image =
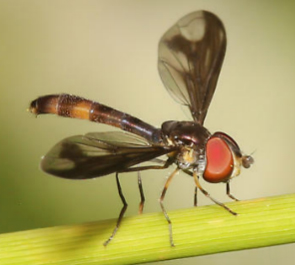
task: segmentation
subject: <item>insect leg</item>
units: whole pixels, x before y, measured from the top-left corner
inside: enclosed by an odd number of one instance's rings
[[[198,200],[197,199],[198,188],[196,185],[194,193],[194,206],[197,207]],[[184,169],[183,172],[191,176],[192,177],[193,177],[193,173],[189,170]]]
[[[169,185],[170,184],[172,179],[179,170],[179,168],[176,168],[169,177],[166,182],[162,192],[161,196],[159,200],[162,211],[168,223],[169,227],[170,244],[173,248],[174,245],[172,231],[172,224],[170,219],[164,207],[163,201],[165,197],[165,195]]]
[[[210,195],[207,191],[203,189],[199,182],[198,176],[196,171],[194,171],[193,174],[194,180],[197,187],[198,188],[200,189],[203,194],[209,198],[215,203],[222,207],[229,212],[234,215],[237,215],[237,213],[233,211],[225,205],[222,203],[221,203],[212,197]]]
[[[197,207],[197,194],[198,188],[196,185],[194,195],[194,206]]]
[[[140,171],[138,171],[138,185],[140,193],[141,200],[139,206],[139,214],[142,214],[145,200],[145,198],[143,190],[142,181]]]
[[[105,241],[103,245],[106,246],[108,245],[110,241],[114,238],[115,235],[118,230],[124,215],[128,206],[128,205],[123,194],[119,179],[118,174],[117,172],[116,174],[116,181],[119,195],[123,204],[123,206],[120,212],[119,217],[117,221],[116,225],[111,235],[108,240]]]
[[[230,192],[230,186],[229,182],[230,181],[226,182],[226,193],[228,196],[229,197],[234,200],[236,201],[240,201],[238,199],[233,196]]]

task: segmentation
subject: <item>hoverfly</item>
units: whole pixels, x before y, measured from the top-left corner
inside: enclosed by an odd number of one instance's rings
[[[210,133],[203,125],[208,109],[214,93],[225,54],[226,48],[226,34],[222,21],[215,15],[207,11],[197,11],[184,16],[163,35],[159,43],[158,52],[158,69],[162,80],[167,90],[179,103],[188,107],[194,121],[165,121],[159,129],[135,117],[94,101],[67,94],[45,95],[31,102],[30,111],[36,115],[49,113],[67,117],[84,119],[117,127],[125,131],[91,133],[69,137],[56,144],[42,159],[41,167],[45,172],[59,177],[71,179],[90,179],[115,173],[119,193],[123,206],[115,228],[111,236],[104,244],[105,246],[111,241],[119,227],[127,206],[120,184],[118,174],[123,172],[140,171],[150,169],[165,169],[174,163],[176,167],[165,183],[160,199],[160,205],[169,226],[171,246],[174,246],[172,231],[172,225],[163,203],[168,186],[177,172],[182,171],[193,177],[195,184],[195,207],[197,203],[197,190],[234,215],[237,214],[211,196],[203,189],[199,181],[200,176],[210,183],[224,182],[226,186],[226,193],[232,200],[237,200],[230,192],[230,180],[240,174],[241,167],[249,168],[254,161],[252,157],[242,153],[237,143],[229,136],[222,132]],[[141,197],[139,212],[143,212],[144,198],[140,175],[138,172],[138,180]],[[140,164],[149,160],[153,163],[146,166]],[[168,155],[165,161],[158,158],[163,155]]]

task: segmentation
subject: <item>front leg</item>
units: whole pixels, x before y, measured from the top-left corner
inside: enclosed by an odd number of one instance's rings
[[[222,207],[230,213],[234,215],[237,215],[237,213],[233,211],[225,205],[222,203],[218,201],[212,197],[211,196],[207,191],[203,189],[199,182],[199,177],[198,179],[197,171],[194,171],[193,174],[194,180],[197,188],[201,190],[201,192],[215,203]]]
[[[229,182],[230,181],[226,182],[226,192],[227,196],[233,200],[238,201],[240,201],[238,199],[233,196],[230,192],[230,186]]]

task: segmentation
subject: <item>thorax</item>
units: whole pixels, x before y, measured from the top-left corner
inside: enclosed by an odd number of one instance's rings
[[[163,141],[166,145],[178,147],[178,152],[171,155],[175,155],[175,163],[182,169],[187,169],[198,166],[205,163],[205,146],[207,141],[211,134],[206,128],[199,124],[195,122],[191,121],[167,121],[163,123],[161,128]]]

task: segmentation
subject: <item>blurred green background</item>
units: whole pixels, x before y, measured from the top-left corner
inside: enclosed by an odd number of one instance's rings
[[[89,1],[49,0],[6,1],[0,0],[0,7],[0,229],[2,233],[59,225],[80,223],[117,217],[121,207],[121,203],[116,188],[114,175],[87,181],[74,181],[56,178],[45,174],[39,170],[40,158],[58,141],[71,135],[113,129],[104,125],[52,116],[35,117],[26,111],[31,100],[41,95],[62,92],[80,95],[100,102],[131,114],[157,126],[169,119],[188,120],[178,104],[173,101],[165,90],[157,73],[157,44],[162,34],[181,17],[192,11],[203,9],[216,13],[224,22],[228,37],[227,53],[216,92],[205,123],[206,127],[213,132],[217,130],[225,131],[235,139],[246,153],[253,153],[256,163],[251,169],[243,171],[240,177],[232,182],[232,193],[242,200],[291,193],[295,193],[294,161],[295,139],[295,103],[295,1],[212,0],[208,1],[189,0],[175,1]],[[165,262],[165,264],[270,264],[294,264],[295,244]],[[168,191],[165,202],[168,210],[192,207],[194,184],[191,178],[181,174],[176,177]],[[158,199],[166,178],[173,168],[163,171],[147,171],[142,174],[146,198],[145,212],[160,211]],[[139,196],[135,173],[121,175],[121,182],[129,206],[127,215],[137,215]],[[204,183],[205,187],[217,198],[224,202],[228,201],[223,184],[215,185]],[[208,200],[200,196],[200,205],[211,204]]]

